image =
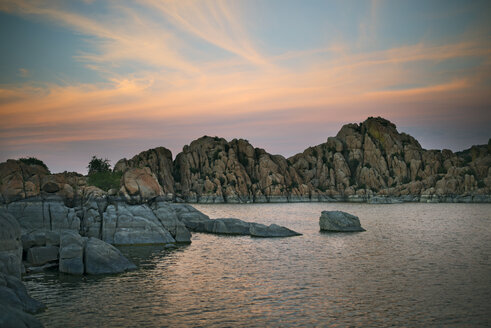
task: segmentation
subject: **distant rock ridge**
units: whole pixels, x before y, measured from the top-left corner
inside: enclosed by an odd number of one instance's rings
[[[287,159],[280,155],[273,155],[260,148],[253,147],[247,140],[241,139],[226,140],[222,138],[205,136],[191,142],[172,161],[172,153],[162,146],[142,152],[129,159],[120,159],[113,170],[123,172],[119,190],[111,190],[107,193],[87,183],[87,178],[75,173],[50,174],[48,170],[38,165],[28,165],[19,161],[10,160],[0,164],[0,202],[6,203],[35,196],[48,197],[55,195],[63,198],[67,204],[97,197],[118,196],[132,204],[144,203],[156,197],[164,198],[169,201],[196,203],[300,202],[337,201],[380,203],[389,203],[409,201],[432,202],[491,202],[491,138],[487,145],[473,146],[469,149],[455,153],[449,150],[424,150],[416,139],[407,134],[398,132],[395,125],[386,119],[370,117],[362,123],[344,125],[335,137],[328,137],[325,143],[311,147]]]
[[[395,125],[386,119],[370,117],[362,123],[344,125],[335,137],[329,137],[325,143],[308,148],[304,151],[287,159],[280,155],[269,154],[263,149],[253,147],[247,140],[235,139],[229,142],[222,138],[205,136],[186,145],[171,163],[171,152],[160,147],[143,152],[129,160],[123,159],[116,164],[115,169],[123,171],[131,167],[149,167],[158,178],[165,192],[171,193],[174,200],[195,203],[299,202],[306,201],[345,201],[379,203],[389,203],[405,201],[442,202],[491,202],[491,144],[474,146],[467,150],[455,153],[449,150],[424,150],[416,139],[407,134],[398,132]]]

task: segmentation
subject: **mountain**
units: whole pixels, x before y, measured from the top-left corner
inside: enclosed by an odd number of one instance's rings
[[[394,124],[385,119],[370,117],[362,123],[344,125],[335,137],[328,137],[325,143],[311,147],[289,158],[271,154],[263,149],[253,147],[247,140],[241,139],[226,140],[222,138],[205,136],[191,142],[173,160],[172,153],[162,146],[142,152],[129,159],[120,159],[113,170],[122,174],[119,190],[113,189],[107,193],[88,184],[88,178],[72,173],[50,174],[48,170],[40,166],[11,160],[0,164],[0,201],[5,202],[41,195],[56,194],[70,200],[79,198],[105,195],[120,196],[137,203],[156,197],[177,201],[208,203],[284,202],[319,201],[387,202],[404,201],[477,202],[491,202],[491,138],[487,145],[473,146],[467,150],[455,153],[449,150],[424,150],[416,139],[407,134],[398,132]]]

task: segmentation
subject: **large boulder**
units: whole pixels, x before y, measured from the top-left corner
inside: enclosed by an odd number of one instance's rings
[[[79,275],[84,273],[84,268],[83,257],[84,253],[85,239],[76,232],[64,232],[60,238],[59,268],[60,272],[71,274],[77,274]]]
[[[173,170],[173,163],[171,151],[163,147],[158,147],[140,153],[129,160],[123,159],[117,162],[114,167],[114,171],[124,172],[130,168],[141,168],[148,167],[156,176],[165,193],[174,193],[174,181],[172,172]]]
[[[130,168],[123,174],[122,181],[122,186],[120,190],[120,193],[129,203],[134,204],[145,202],[158,196],[163,196],[163,190],[155,176],[147,166],[143,168]]]
[[[113,246],[101,240],[94,238],[89,238],[86,243],[85,247],[84,256],[85,272],[88,274],[109,274],[120,273],[128,270],[132,270],[136,269],[136,266],[123,256],[119,250]]]
[[[49,174],[49,171],[45,168],[39,165],[30,165],[17,160],[7,160],[6,162],[0,163],[0,193],[5,203],[10,203],[10,202],[38,195],[40,192],[40,186],[42,177]]]
[[[341,211],[322,211],[319,223],[321,231],[340,232],[351,232],[366,231],[362,228],[358,217],[348,213]]]

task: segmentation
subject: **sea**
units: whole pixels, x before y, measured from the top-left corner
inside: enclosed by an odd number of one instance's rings
[[[491,204],[432,204],[410,203],[381,205],[344,203],[285,203],[287,204],[195,205],[197,209],[214,218],[232,217],[253,222],[282,225],[299,232],[301,236],[282,238],[259,238],[193,233],[191,244],[171,249],[160,246],[119,247],[121,251],[138,266],[138,270],[116,275],[94,276],[69,276],[53,271],[26,276],[26,285],[30,295],[48,305],[47,311],[36,315],[46,327],[389,327],[491,327]],[[366,232],[346,233],[328,233],[319,231],[319,218],[323,210],[342,210],[358,216]]]

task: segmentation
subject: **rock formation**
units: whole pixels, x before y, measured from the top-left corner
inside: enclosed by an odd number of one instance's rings
[[[320,229],[321,231],[336,232],[355,232],[366,231],[361,226],[360,221],[358,217],[348,213],[341,211],[322,211],[319,221]]]
[[[325,143],[315,146],[287,159],[279,155],[271,155],[262,149],[253,147],[247,140],[235,139],[229,142],[222,138],[205,136],[184,147],[172,164],[170,152],[161,147],[141,153],[129,161],[123,160],[118,162],[117,169],[122,170],[132,167],[149,167],[167,192],[174,192],[173,199],[190,202],[209,203],[329,201],[346,201],[380,203],[388,203],[400,201],[491,202],[491,144],[473,147],[465,151],[454,153],[449,150],[424,150],[416,139],[404,133],[399,133],[394,124],[380,117],[370,118],[359,124],[346,124],[335,137],[329,137]]]
[[[132,204],[138,204],[156,197],[177,202],[222,203],[326,201],[344,201],[378,203],[389,203],[401,201],[444,202],[491,202],[491,142],[455,153],[449,150],[426,150],[411,136],[398,132],[394,124],[380,117],[370,118],[359,124],[348,124],[342,127],[336,136],[327,138],[325,143],[308,148],[304,151],[287,159],[280,155],[271,155],[262,149],[253,147],[247,140],[235,139],[229,142],[222,138],[204,136],[185,146],[172,162],[172,153],[163,147],[147,150],[131,158],[118,161],[114,169],[123,173],[120,184],[119,196]],[[61,197],[69,207],[88,199],[117,195],[117,189],[108,193],[87,183],[87,178],[75,173],[50,174],[46,168],[38,165],[29,165],[19,161],[9,160],[0,164],[0,202],[7,203],[36,196],[49,197],[54,196]]]
[[[21,229],[18,223],[14,217],[4,211],[0,211],[0,327],[42,327],[41,323],[31,314],[36,313],[46,308],[43,304],[33,299],[29,296],[25,287],[20,280],[22,269],[22,252]]]

